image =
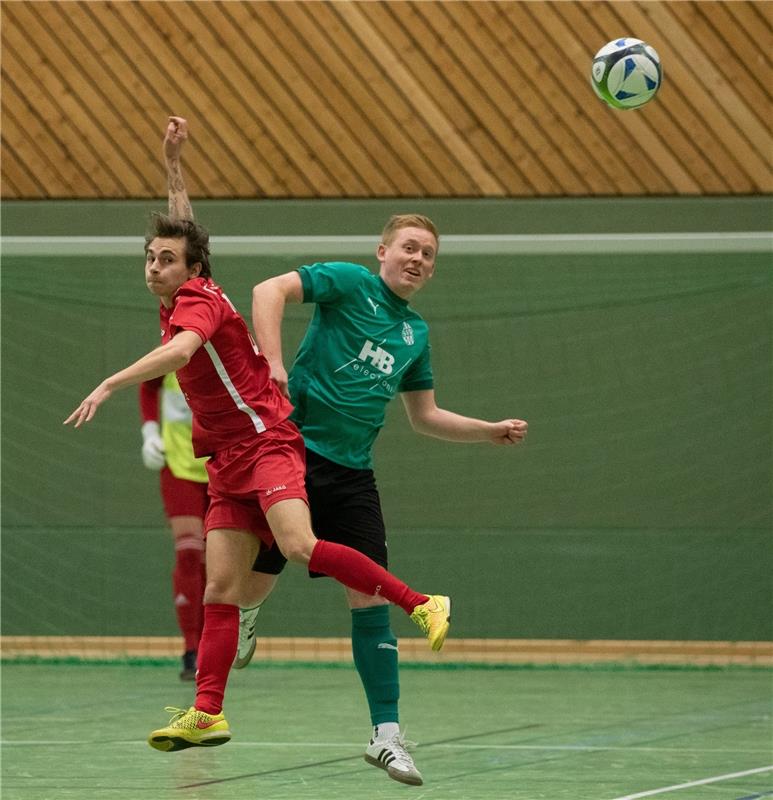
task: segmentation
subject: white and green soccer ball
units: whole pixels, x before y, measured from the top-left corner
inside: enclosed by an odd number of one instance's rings
[[[618,109],[626,109],[639,108],[651,100],[659,90],[662,82],[662,69],[659,56],[653,47],[638,39],[627,37],[614,40],[603,46],[594,56],[591,68],[591,84],[596,94],[611,107]]]

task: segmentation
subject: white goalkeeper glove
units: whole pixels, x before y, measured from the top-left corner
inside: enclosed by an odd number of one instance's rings
[[[148,421],[143,424],[141,431],[143,439],[142,453],[142,457],[145,467],[152,470],[159,471],[165,466],[165,453],[163,441],[161,437],[158,423],[154,421]]]

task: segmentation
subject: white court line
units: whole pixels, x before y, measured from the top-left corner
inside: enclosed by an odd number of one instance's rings
[[[773,234],[766,231],[742,231],[738,232],[672,232],[585,234],[541,234],[441,235],[441,253],[458,255],[503,254],[570,254],[678,252],[773,252]],[[213,255],[276,255],[281,254],[318,257],[349,255],[373,255],[378,241],[376,237],[356,235],[330,236],[211,236]],[[143,252],[144,238],[137,236],[2,236],[0,242],[3,256],[60,255],[136,255]]]
[[[681,784],[669,786],[616,798],[612,800],[635,800],[642,798],[654,796],[697,786],[709,784],[760,773],[771,771],[773,770],[773,765],[739,772],[722,775]]]

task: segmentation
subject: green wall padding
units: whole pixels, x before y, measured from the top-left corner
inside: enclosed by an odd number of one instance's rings
[[[430,323],[438,403],[455,411],[496,420],[514,415],[530,421],[528,444],[519,448],[451,444],[414,435],[397,399],[376,449],[377,476],[390,529],[392,566],[420,590],[455,594],[455,634],[472,637],[770,639],[772,494],[771,408],[773,403],[772,269],[770,253],[443,256],[435,277],[414,303]],[[144,286],[142,253],[134,257],[9,257],[3,258],[2,369],[3,480],[2,607],[4,634],[176,634],[170,598],[171,545],[164,526],[155,474],[142,468],[136,390],[124,390],[103,407],[93,423],[75,432],[61,422],[97,382],[158,343],[157,305]],[[296,567],[263,623],[268,635],[347,635],[348,622],[340,590],[329,581],[307,581]],[[303,263],[294,257],[221,257],[213,256],[214,277],[246,316],[253,283]],[[302,334],[310,309],[288,308],[286,337],[288,359]]]

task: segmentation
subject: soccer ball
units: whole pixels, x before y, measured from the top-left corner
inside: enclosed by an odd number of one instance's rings
[[[658,53],[650,46],[637,38],[621,38],[605,44],[594,56],[591,68],[591,84],[596,94],[606,103],[615,109],[628,109],[641,107],[652,99],[659,89],[662,81],[662,70]]]

